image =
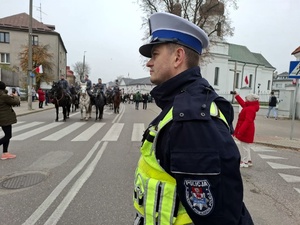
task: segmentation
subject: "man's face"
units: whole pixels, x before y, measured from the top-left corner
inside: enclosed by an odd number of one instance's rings
[[[102,84],[102,80],[100,79],[98,79],[98,83],[101,84]]]
[[[150,73],[151,77],[150,78],[151,82],[157,85],[158,85],[168,80],[174,76],[173,71],[172,73],[173,69],[174,54],[170,52],[170,50],[167,45],[168,44],[157,44],[159,45],[154,45],[152,49],[152,58],[147,62],[146,66],[150,68]]]

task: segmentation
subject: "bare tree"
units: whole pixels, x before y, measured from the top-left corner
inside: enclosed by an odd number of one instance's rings
[[[225,10],[231,7],[235,9],[237,8],[237,0],[137,0],[137,2],[144,13],[145,17],[143,19],[143,27],[148,26],[147,20],[152,13],[159,12],[167,12],[175,14],[184,18],[192,22],[197,25],[205,31],[210,38],[214,34],[219,37],[222,41],[224,37],[233,35],[234,28],[231,25],[231,21],[229,17],[229,12]]]
[[[37,46],[32,46],[32,54],[33,68],[40,66],[38,65],[42,65],[43,69],[43,73],[38,73],[34,68],[33,73],[35,73],[36,80],[36,84],[37,88],[39,88],[42,81],[44,81],[48,83],[52,81],[53,80],[52,73],[53,69],[52,69],[54,65],[52,61],[53,57],[53,55],[52,54],[48,52],[49,46],[50,45],[35,45]],[[27,78],[28,60],[28,46],[24,46],[22,51],[19,53],[20,63],[21,68]],[[27,79],[24,79],[25,83],[27,83]]]
[[[77,62],[73,65],[72,65],[73,67],[73,71],[76,73],[74,74],[78,74],[81,78],[83,78],[85,74],[89,74],[90,72],[90,67],[88,63],[86,63],[82,64],[84,63],[79,61]]]

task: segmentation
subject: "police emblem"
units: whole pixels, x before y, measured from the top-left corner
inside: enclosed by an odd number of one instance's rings
[[[186,199],[188,203],[193,210],[193,211],[199,215],[204,216],[209,214],[213,208],[214,204],[214,200],[212,194],[210,190],[210,185],[208,181],[206,180],[186,180],[184,181],[185,189]]]

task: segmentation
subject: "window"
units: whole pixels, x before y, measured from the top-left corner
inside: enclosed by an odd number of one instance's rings
[[[217,86],[218,85],[219,77],[219,67],[216,67],[215,70],[214,82],[215,83],[213,84]]]
[[[10,36],[8,32],[0,32],[0,43],[9,43],[10,41]]]
[[[271,82],[272,81],[268,80],[267,89],[268,90],[270,90]],[[280,87],[281,87],[281,86],[280,85]]]
[[[7,53],[0,53],[1,59],[0,63],[10,63],[10,55]]]
[[[34,46],[38,45],[38,36],[36,35],[32,35],[32,45],[36,45]]]
[[[252,83],[253,75],[251,73],[249,76],[249,87],[252,87]]]

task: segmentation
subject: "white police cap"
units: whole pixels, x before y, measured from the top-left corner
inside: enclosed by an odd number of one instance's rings
[[[139,51],[143,56],[151,58],[151,52],[153,45],[157,44],[166,43],[176,43],[187,47],[195,51],[199,54],[201,54],[203,48],[208,48],[209,40],[207,35],[201,28],[189,21],[183,18],[170,13],[160,12],[151,15],[149,19],[150,37],[150,42],[140,47]]]

